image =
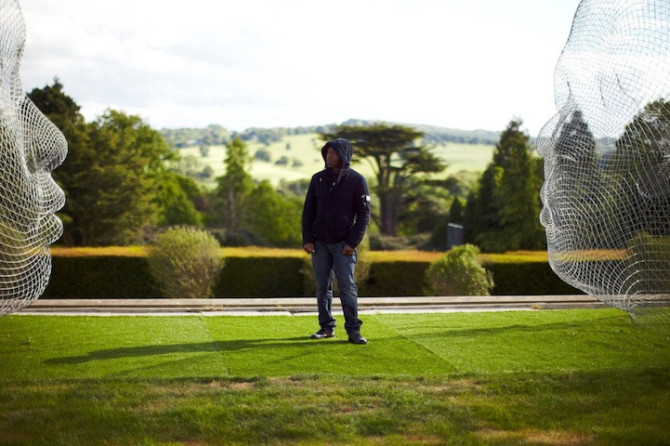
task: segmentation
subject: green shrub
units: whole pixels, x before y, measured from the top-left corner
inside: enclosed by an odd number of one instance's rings
[[[466,244],[452,248],[449,252],[436,261],[431,263],[426,273],[427,286],[425,292],[429,295],[446,295],[450,296],[467,295],[489,295],[494,285],[492,275],[481,264],[479,260],[479,249],[473,245]]]
[[[157,237],[148,256],[149,270],[165,297],[180,298],[203,298],[210,297],[223,265],[223,261],[219,244],[213,236],[204,231],[184,227],[170,229]]]

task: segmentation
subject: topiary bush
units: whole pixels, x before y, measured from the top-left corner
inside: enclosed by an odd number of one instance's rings
[[[494,285],[492,274],[481,265],[479,258],[480,251],[476,246],[467,244],[453,248],[442,257],[431,264],[426,272],[426,280],[427,284],[425,292],[428,295],[443,295],[447,296],[470,295],[489,295]]]
[[[192,228],[179,227],[170,229],[156,237],[147,259],[149,271],[165,297],[174,298],[207,298],[212,296],[213,289],[219,277],[223,264],[223,259],[218,241],[210,233]]]

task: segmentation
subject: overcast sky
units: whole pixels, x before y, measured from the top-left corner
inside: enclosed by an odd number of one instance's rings
[[[553,99],[553,75],[556,62],[566,41],[579,0],[343,0],[337,2],[316,0],[59,0],[20,0],[27,27],[27,42],[21,69],[22,86],[26,91],[52,83],[53,77],[59,77],[67,93],[80,105],[87,120],[93,120],[108,107],[139,115],[154,127],[201,127],[217,123],[233,131],[252,127],[298,126],[338,123],[351,118],[434,125],[465,129],[501,130],[515,117],[521,118],[532,137],[556,111]]]

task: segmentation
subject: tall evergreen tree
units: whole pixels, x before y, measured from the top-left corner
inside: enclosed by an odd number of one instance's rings
[[[480,180],[479,186],[476,194],[470,196],[470,199],[466,208],[471,208],[470,212],[466,212],[466,216],[469,217],[466,221],[466,227],[471,227],[466,232],[468,240],[472,240],[484,251],[497,251],[504,250],[504,248],[497,248],[498,244],[503,243],[500,239],[501,224],[499,219],[500,209],[499,192],[503,171],[501,167],[490,164],[484,172]]]
[[[542,181],[538,176],[540,163],[532,154],[528,135],[520,129],[522,121],[513,119],[502,134],[494,152],[492,163],[488,166],[481,178],[477,194],[470,197],[465,214],[466,224],[472,227],[465,232],[468,238],[473,238],[484,252],[500,252],[519,249],[538,249],[545,246],[544,232],[539,220],[540,206],[539,192]]]
[[[618,211],[622,227],[635,231],[644,231],[654,236],[670,236],[670,149],[670,101],[657,100],[650,103],[627,125],[624,133],[616,142],[616,152],[614,164],[610,170],[620,185]]]
[[[602,200],[606,196],[595,192],[603,190],[604,184],[603,172],[598,163],[595,139],[580,110],[576,109],[561,127],[552,152],[543,155],[551,158],[547,164],[550,169],[545,199],[551,212],[552,226],[561,227],[561,232],[565,234],[562,243],[576,249],[590,249],[607,247],[608,233],[613,221],[608,217],[602,218],[611,208],[614,200]],[[584,234],[592,234],[588,238]]]
[[[226,157],[224,161],[226,168],[225,174],[217,179],[215,206],[218,207],[219,220],[227,230],[234,230],[240,228],[246,224],[250,218],[246,202],[247,198],[254,188],[253,180],[249,172],[251,161],[247,146],[239,137],[235,137],[226,145]]]

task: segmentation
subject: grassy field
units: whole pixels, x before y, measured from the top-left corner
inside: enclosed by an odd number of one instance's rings
[[[271,155],[271,162],[266,162],[254,160],[251,167],[251,176],[258,181],[269,180],[275,185],[281,180],[292,181],[311,178],[314,173],[323,168],[324,164],[320,151],[323,143],[316,134],[288,135],[280,142],[273,143],[268,146],[258,143],[248,143],[248,149],[251,156],[259,149],[266,149]],[[435,153],[443,159],[448,165],[445,175],[463,171],[483,171],[487,164],[491,162],[494,146],[450,143],[436,146]],[[182,157],[191,156],[195,158],[203,169],[207,165],[212,167],[214,173],[208,185],[213,185],[213,179],[225,173],[225,167],[223,163],[226,151],[225,146],[210,146],[207,156],[203,157],[198,147],[189,147],[178,150]],[[363,160],[353,167],[370,179],[374,178],[374,173],[368,161]],[[284,156],[288,158],[288,164],[283,167],[274,163]],[[299,165],[294,165],[295,161],[299,161]]]
[[[333,340],[313,341],[306,338],[316,327],[316,317],[171,317],[89,317],[16,316],[0,317],[0,444],[144,444],[580,444],[667,444],[670,440],[670,340],[667,333],[646,331],[632,326],[626,313],[611,309],[477,313],[363,316],[367,347],[348,344],[342,331]]]

